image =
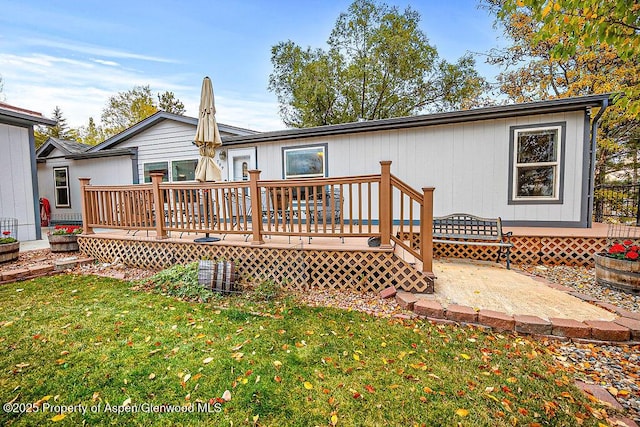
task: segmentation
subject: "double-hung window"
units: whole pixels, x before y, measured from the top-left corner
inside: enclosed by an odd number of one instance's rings
[[[562,203],[563,163],[565,124],[557,124],[516,127],[511,127],[509,200],[509,204]]]
[[[53,170],[54,175],[55,197],[55,203],[57,208],[67,208],[71,207],[70,200],[69,175],[68,167],[54,167]]]

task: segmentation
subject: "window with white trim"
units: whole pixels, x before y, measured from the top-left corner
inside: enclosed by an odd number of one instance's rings
[[[178,160],[172,161],[172,168],[171,181],[175,182],[188,181],[195,181],[195,171],[198,161],[197,159],[189,159],[187,160]]]
[[[54,167],[53,170],[54,177],[55,197],[55,203],[57,208],[67,208],[71,207],[70,201],[69,174],[68,167]]]
[[[154,162],[150,163],[143,163],[143,175],[145,183],[151,183],[151,173],[163,173],[163,177],[162,182],[169,182],[169,173],[168,162]]]
[[[509,184],[510,190],[509,203],[561,203],[561,198],[563,162],[564,124],[529,127],[512,127],[510,152],[511,156],[510,163],[511,167]]]
[[[307,178],[316,177],[325,177],[327,169],[327,160],[326,156],[327,148],[327,144],[320,144],[320,145],[297,147],[283,147],[283,174],[285,179]]]

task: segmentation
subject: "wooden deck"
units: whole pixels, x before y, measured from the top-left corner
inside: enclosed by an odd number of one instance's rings
[[[80,251],[102,262],[111,263],[120,262],[130,266],[159,269],[166,268],[174,264],[192,262],[204,259],[235,261],[239,273],[245,282],[272,280],[293,289],[304,290],[314,287],[325,289],[353,289],[363,291],[379,291],[390,286],[412,292],[433,293],[433,278],[421,271],[422,263],[418,263],[412,255],[398,255],[393,248],[368,247],[367,237],[344,237],[344,243],[340,237],[313,237],[310,243],[308,237],[265,236],[263,244],[256,245],[239,235],[210,235],[224,239],[211,243],[198,243],[193,241],[204,234],[184,233],[158,240],[154,231],[127,232],[120,230],[98,230],[97,233],[79,236]]]

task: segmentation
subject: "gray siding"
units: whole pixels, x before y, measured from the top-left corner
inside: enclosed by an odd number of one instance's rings
[[[488,217],[501,217],[507,221],[529,221],[580,222],[583,197],[582,188],[584,153],[584,111],[548,114],[395,130],[357,133],[261,143],[256,144],[258,169],[262,170],[261,179],[282,179],[282,147],[328,143],[328,175],[339,176],[379,173],[381,160],[392,160],[392,173],[416,189],[431,186],[436,188],[434,195],[434,215],[438,216],[458,212],[465,212]],[[564,191],[562,204],[508,205],[509,141],[510,126],[566,122],[566,141],[564,165]],[[248,147],[252,144],[242,144],[235,147]]]
[[[36,240],[36,223],[32,177],[29,135],[29,129],[25,127],[18,127],[0,123],[0,150],[2,162],[0,169],[0,217],[18,218],[18,237],[20,241]]]
[[[141,133],[134,136],[118,145],[118,148],[127,148],[138,147],[138,167],[141,184],[143,181],[143,163],[178,160],[199,159],[199,153],[198,148],[192,142],[195,136],[196,127],[188,124],[170,120],[163,120],[156,125]],[[216,154],[216,160],[223,171],[222,176],[226,176],[226,165],[218,157],[219,150]]]
[[[60,158],[47,160],[47,163],[38,163],[38,177],[40,197],[45,197],[50,201],[53,219],[77,219],[81,217],[81,199],[79,177],[91,177],[91,185],[127,185],[132,183],[132,159],[128,156],[77,160]],[[68,167],[69,173],[70,196],[71,208],[55,208],[55,193],[53,173],[53,167]]]

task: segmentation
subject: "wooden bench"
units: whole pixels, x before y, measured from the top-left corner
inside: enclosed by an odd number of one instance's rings
[[[494,219],[488,218],[484,218],[462,213],[457,213],[449,215],[433,218],[433,243],[478,246],[494,246],[499,248],[496,262],[499,262],[502,253],[502,249],[506,248],[506,263],[507,269],[510,269],[510,249],[514,246],[510,241],[511,232],[503,233],[501,221],[499,217]]]

